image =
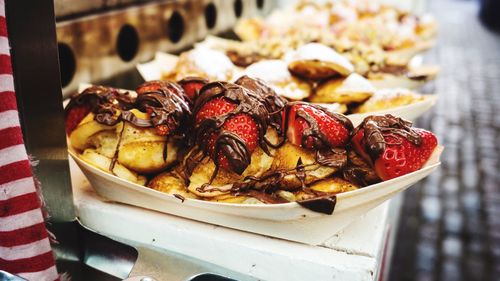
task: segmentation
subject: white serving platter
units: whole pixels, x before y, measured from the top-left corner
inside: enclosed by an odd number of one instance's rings
[[[251,205],[211,202],[193,199],[186,199],[182,201],[172,195],[160,192],[122,179],[98,169],[79,159],[73,150],[68,151],[98,194],[107,199],[114,201],[137,206],[199,221],[274,237],[318,246],[360,216],[414,184],[428,175],[440,165],[439,158],[442,148],[438,146],[424,168],[401,177],[353,191],[337,194],[337,202],[333,214],[329,215],[311,211],[294,202],[282,204],[264,205]]]

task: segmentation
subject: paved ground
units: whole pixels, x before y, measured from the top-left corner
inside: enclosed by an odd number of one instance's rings
[[[478,8],[476,1],[428,0],[430,10],[440,19],[440,29],[437,47],[428,54],[427,61],[439,63],[442,72],[436,82],[423,90],[439,93],[439,102],[432,112],[421,118],[417,123],[421,127],[432,129],[438,135],[440,142],[446,146],[442,159],[442,168],[424,181],[406,192],[405,199],[389,281],[422,280],[500,280],[500,171],[499,167],[500,151],[500,35],[492,33],[483,28],[476,17]]]

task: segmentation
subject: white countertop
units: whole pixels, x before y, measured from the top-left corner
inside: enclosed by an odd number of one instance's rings
[[[321,246],[312,246],[226,228],[132,206],[107,201],[96,194],[74,162],[70,160],[75,204],[80,221],[86,226],[102,234],[124,241],[131,241],[133,244],[176,252],[212,263],[243,275],[249,276],[249,280],[334,280],[382,280],[383,276],[381,268],[382,264],[388,265],[389,261],[383,263],[384,249],[388,248],[385,259],[389,259],[392,246],[391,240],[397,227],[397,217],[401,201],[400,195],[372,210],[327,241]]]

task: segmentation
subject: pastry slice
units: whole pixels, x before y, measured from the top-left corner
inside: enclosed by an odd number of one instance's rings
[[[344,77],[350,75],[354,70],[354,66],[349,61],[349,60],[331,48],[319,43],[308,43],[285,55],[285,59],[288,63],[288,68],[293,74],[303,78],[314,80],[319,80],[339,76]]]
[[[298,101],[309,97],[312,90],[310,84],[299,78],[292,76],[288,69],[288,66],[286,62],[282,60],[262,60],[249,66],[245,69],[244,74],[252,78],[260,79],[264,81],[279,95],[290,100]]]
[[[341,78],[331,79],[319,84],[316,89],[313,96],[310,99],[311,102],[318,103],[341,103],[346,104],[365,101],[372,96],[376,89],[369,81],[360,75],[352,72],[347,78]]]
[[[407,105],[424,100],[424,96],[415,93],[407,89],[395,88],[397,89],[391,89],[377,90],[372,97],[355,109],[354,110],[355,113],[362,113],[375,112],[384,110],[396,107]]]

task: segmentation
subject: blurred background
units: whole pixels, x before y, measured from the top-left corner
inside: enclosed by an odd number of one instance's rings
[[[442,156],[442,167],[419,184],[404,192],[404,201],[389,281],[406,280],[500,280],[500,168],[499,164],[500,124],[500,35],[485,27],[478,18],[481,1],[484,6],[482,13],[485,22],[495,28],[500,20],[500,1],[433,0],[426,2],[426,9],[434,15],[439,24],[437,45],[426,54],[425,61],[440,64],[441,70],[437,80],[426,86],[422,91],[438,93],[439,100],[436,106],[417,121],[416,125],[433,130],[446,148]]]

